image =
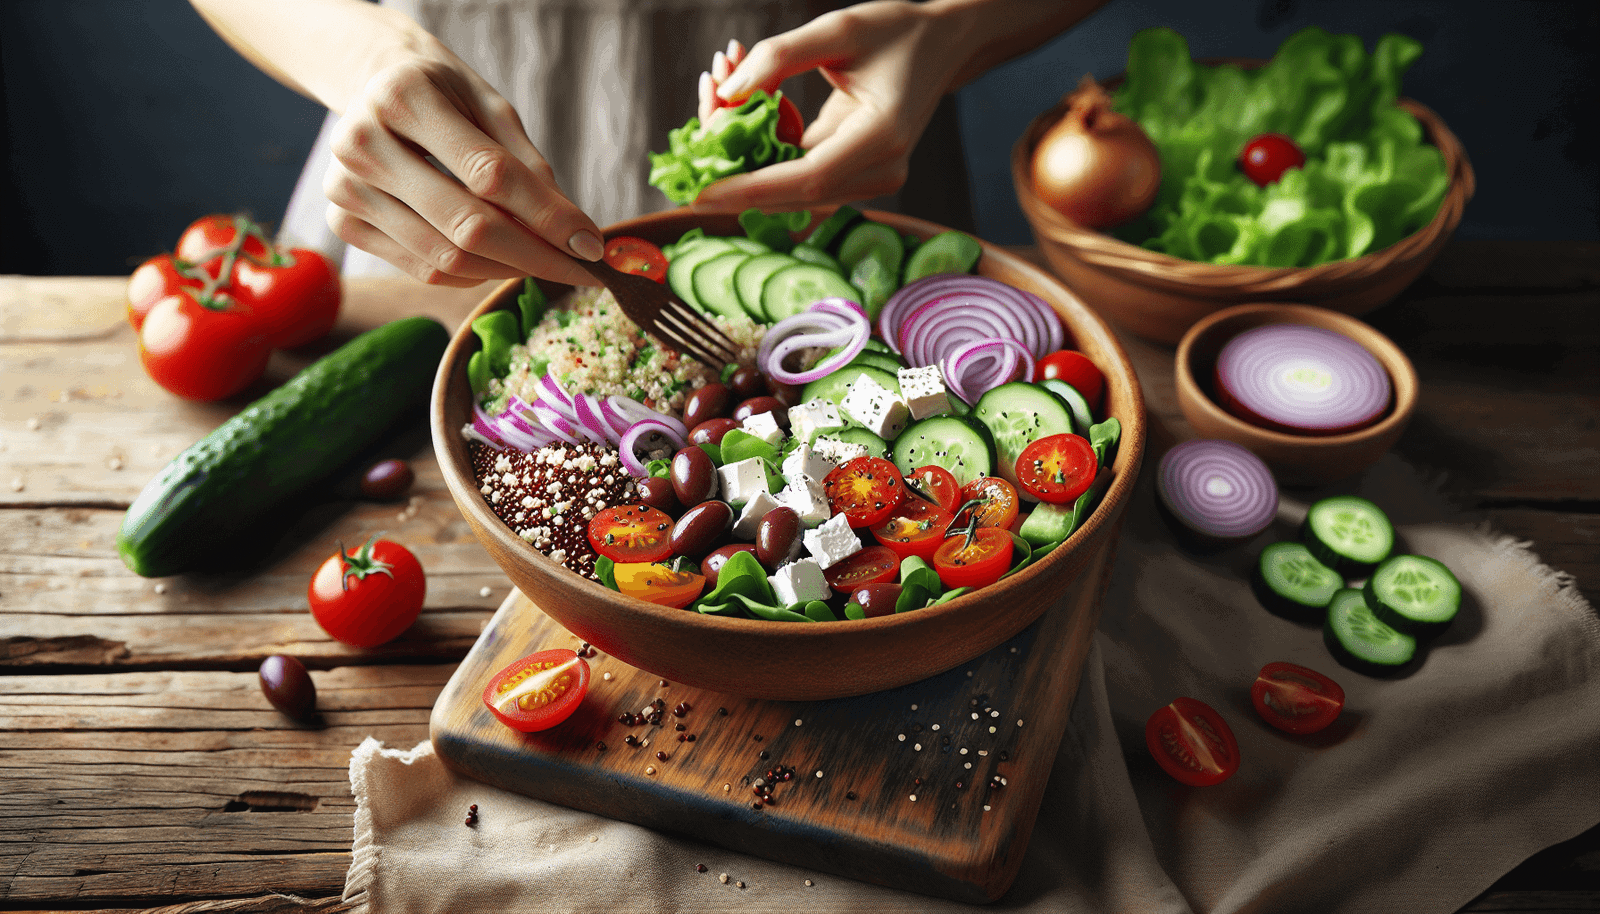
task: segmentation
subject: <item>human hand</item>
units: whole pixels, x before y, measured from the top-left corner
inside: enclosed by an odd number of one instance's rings
[[[458,58],[440,46],[381,69],[350,102],[332,140],[333,159],[324,182],[330,228],[344,241],[390,262],[425,283],[466,287],[488,280],[533,275],[559,282],[586,284],[593,281],[570,257],[599,260],[603,253],[600,230],[558,187],[550,167],[529,139],[513,106]],[[429,155],[451,173],[445,175],[428,160]]]

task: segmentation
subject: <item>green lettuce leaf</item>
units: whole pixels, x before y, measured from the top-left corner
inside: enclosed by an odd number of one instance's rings
[[[705,187],[722,178],[800,157],[802,153],[800,147],[779,140],[776,135],[780,91],[772,95],[758,89],[740,106],[719,111],[707,127],[694,118],[668,133],[668,151],[650,154],[651,166],[648,182],[663,192],[672,202],[682,205],[692,202]]]

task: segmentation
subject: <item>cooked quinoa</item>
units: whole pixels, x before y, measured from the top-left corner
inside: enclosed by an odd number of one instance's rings
[[[485,408],[492,416],[504,411],[513,393],[530,403],[537,398],[536,383],[549,372],[569,394],[585,393],[602,398],[620,393],[661,412],[678,413],[688,392],[714,380],[717,372],[662,345],[625,316],[608,290],[582,286],[552,306],[524,344],[512,347],[509,372],[504,379],[490,379]],[[751,365],[766,327],[751,320],[710,317],[729,339],[741,347],[740,362]]]

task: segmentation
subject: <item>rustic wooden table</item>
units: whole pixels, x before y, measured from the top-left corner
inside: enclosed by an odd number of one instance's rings
[[[338,911],[353,828],[347,769],[350,752],[366,735],[406,748],[424,739],[434,699],[510,586],[467,529],[445,490],[426,438],[391,443],[419,472],[409,500],[382,504],[335,496],[315,505],[255,572],[145,580],[126,571],[112,546],[124,509],[158,468],[249,400],[202,406],[177,401],[144,377],[123,312],[123,279],[0,277],[0,697],[0,910]],[[1600,244],[1457,242],[1401,300],[1368,317],[1412,356],[1422,379],[1421,407],[1397,449],[1411,462],[1441,471],[1446,494],[1500,530],[1527,540],[1548,564],[1573,575],[1590,603],[1600,604]],[[398,641],[377,650],[349,649],[327,638],[306,612],[305,582],[339,541],[356,542],[382,528],[411,545],[429,574],[429,594],[422,619]],[[1600,911],[1600,827],[1532,857],[1471,903],[1467,911]],[[453,327],[489,289],[437,290],[406,282],[352,282],[336,336],[341,339],[397,316],[425,312]],[[313,670],[325,722],[317,729],[295,725],[266,705],[255,670],[273,652],[300,656]],[[1171,349],[1125,340],[1146,389],[1154,450],[1190,434],[1172,395]],[[307,360],[279,354],[267,381],[282,381]]]

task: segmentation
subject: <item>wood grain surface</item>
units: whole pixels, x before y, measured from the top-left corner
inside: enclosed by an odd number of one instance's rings
[[[0,809],[0,910],[219,912],[337,911],[351,843],[348,755],[366,735],[406,748],[427,738],[430,709],[483,626],[511,592],[507,580],[473,541],[445,491],[425,440],[392,442],[419,472],[411,502],[368,503],[331,491],[251,569],[154,581],[133,577],[117,561],[110,541],[126,506],[157,468],[248,400],[203,407],[177,402],[142,376],[122,313],[122,278],[0,278]],[[1418,413],[1396,450],[1437,476],[1442,493],[1474,518],[1528,542],[1547,563],[1572,575],[1588,601],[1600,602],[1600,244],[1457,241],[1399,301],[1367,317],[1411,355],[1423,383]],[[304,589],[310,569],[341,540],[358,541],[382,528],[417,550],[431,584],[421,623],[392,646],[363,652],[330,642],[307,616]],[[1599,828],[1533,856],[1465,908],[1469,911],[1574,912],[1600,910]],[[487,291],[426,289],[404,281],[350,283],[339,338],[407,313],[431,313],[452,325]],[[273,711],[255,687],[256,665],[274,651],[304,656],[320,691],[321,721],[298,725]],[[1153,454],[1189,435],[1172,397],[1170,348],[1122,338],[1145,386]],[[315,352],[275,357],[272,377],[280,381]]]

